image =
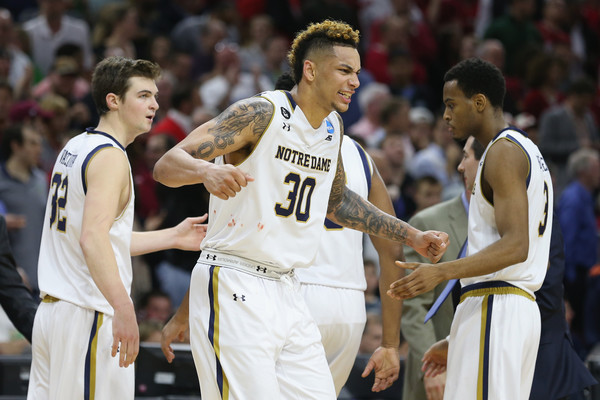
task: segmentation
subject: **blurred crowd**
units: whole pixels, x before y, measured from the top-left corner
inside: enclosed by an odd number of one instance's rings
[[[203,215],[208,207],[208,194],[202,185],[168,188],[152,180],[152,167],[157,160],[196,126],[210,120],[235,101],[273,88],[278,77],[290,69],[285,58],[294,33],[306,25],[326,18],[343,20],[361,31],[361,85],[343,117],[346,132],[367,148],[389,190],[397,216],[406,221],[417,211],[460,194],[464,189],[457,167],[462,157],[462,145],[453,141],[443,119],[442,86],[444,72],[457,62],[467,57],[479,57],[494,63],[504,74],[508,85],[504,109],[509,122],[527,133],[539,146],[553,175],[558,219],[565,236],[567,263],[565,285],[573,331],[583,356],[600,342],[600,323],[589,322],[600,293],[600,265],[598,261],[598,226],[600,222],[600,166],[598,162],[600,110],[600,0],[115,0],[3,0],[0,15],[0,212],[6,217],[13,253],[33,293],[37,292],[37,260],[46,199],[57,184],[48,180],[55,159],[65,141],[99,121],[90,92],[91,70],[100,59],[113,55],[153,60],[164,70],[158,83],[160,107],[152,129],[128,148],[136,190],[136,222],[138,230],[171,227],[187,216]],[[133,297],[138,307],[142,340],[157,340],[161,327],[181,301],[199,253],[171,250],[135,259]],[[367,248],[364,269],[370,283],[366,297],[369,313],[378,314],[377,254]],[[364,352],[372,352],[366,340]]]

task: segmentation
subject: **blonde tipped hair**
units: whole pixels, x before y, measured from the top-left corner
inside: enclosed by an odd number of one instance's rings
[[[334,45],[351,47],[357,49],[359,42],[359,31],[354,29],[349,25],[340,21],[330,20],[326,20],[322,22],[310,24],[307,28],[296,36],[291,46],[290,52],[288,54],[288,61],[292,70],[294,80],[298,83],[302,77],[303,66],[304,60],[308,58],[313,52],[326,50],[331,51]]]

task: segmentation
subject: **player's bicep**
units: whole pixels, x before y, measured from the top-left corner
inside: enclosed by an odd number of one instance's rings
[[[264,98],[258,97],[254,97],[236,102],[218,116],[193,130],[189,135],[176,146],[184,150],[196,158],[210,161],[216,157],[236,151],[257,142],[268,126],[272,119],[274,108],[273,104]]]
[[[85,183],[85,198],[83,214],[82,231],[95,228],[110,229],[115,219],[121,214],[131,195],[129,172],[129,167],[127,159],[121,150],[109,146],[95,154],[90,161],[83,178]]]
[[[523,240],[527,241],[528,235],[528,212],[527,179],[530,167],[525,152],[513,144],[502,140],[493,145],[486,157],[484,173],[484,178],[491,188],[493,193],[493,201],[496,225],[501,237],[508,233],[519,236]]]

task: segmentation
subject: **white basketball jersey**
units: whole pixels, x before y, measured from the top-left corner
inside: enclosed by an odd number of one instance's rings
[[[532,295],[540,288],[543,282],[548,265],[550,241],[553,219],[553,188],[550,174],[543,158],[537,146],[522,132],[514,128],[507,128],[499,133],[488,145],[481,159],[470,202],[468,224],[468,255],[476,253],[500,239],[494,215],[494,208],[490,200],[484,196],[481,190],[481,175],[486,156],[489,149],[494,143],[500,140],[508,140],[521,148],[528,159],[529,165],[529,173],[527,177],[529,247],[527,261],[510,266],[494,273],[482,276],[462,279],[460,283],[464,286],[478,282],[494,280],[506,281],[526,291]]]
[[[255,178],[234,197],[224,201],[211,194],[210,199],[208,231],[201,248],[215,252],[233,255],[281,270],[308,266],[313,262],[322,234],[332,184],[336,170],[341,136],[338,115],[334,112],[328,115],[316,130],[311,126],[302,111],[295,103],[289,93],[281,91],[271,91],[259,95],[274,104],[273,119],[249,156],[237,167]],[[223,157],[218,157],[215,162],[223,165]]]
[[[326,218],[324,226],[325,232],[322,237],[316,259],[310,268],[297,270],[296,273],[302,283],[308,283],[349,289],[366,290],[366,282],[364,273],[363,256],[362,249],[363,233],[353,229],[341,227]],[[346,186],[367,200],[368,199],[373,171],[372,161],[361,146],[348,136],[344,136],[341,149],[342,158],[346,176]]]
[[[114,138],[105,133],[88,129],[89,130],[71,139],[62,150],[54,165],[45,215],[38,268],[39,285],[42,298],[47,294],[82,307],[99,311],[113,316],[113,310],[92,279],[79,243],[86,191],[86,170],[93,157],[101,150],[110,147],[120,148],[127,157],[125,150]],[[110,238],[121,278],[126,289],[130,291],[132,280],[132,272],[130,252],[130,245],[134,211],[133,182],[130,177],[131,197],[124,211],[114,222],[110,230]]]

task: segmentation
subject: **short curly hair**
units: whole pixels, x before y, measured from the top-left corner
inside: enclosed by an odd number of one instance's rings
[[[470,58],[460,62],[447,71],[444,77],[444,83],[455,80],[458,86],[467,98],[470,98],[476,94],[480,93],[486,96],[489,100],[492,106],[496,108],[502,108],[506,91],[505,80],[500,70],[492,64],[479,58]]]
[[[359,31],[354,29],[349,25],[340,21],[330,20],[326,20],[322,22],[310,24],[305,30],[297,34],[291,46],[290,52],[288,54],[288,61],[291,67],[295,82],[299,83],[303,74],[303,62],[315,51],[331,50],[334,45],[342,46],[346,46],[358,49],[359,39]]]

